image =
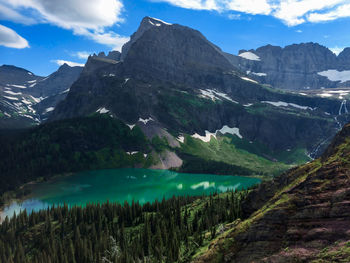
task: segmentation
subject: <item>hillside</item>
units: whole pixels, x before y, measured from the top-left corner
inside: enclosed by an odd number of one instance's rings
[[[94,260],[112,260],[112,262],[132,262],[140,260],[151,262],[313,262],[348,262],[350,258],[349,215],[349,180],[348,176],[350,145],[350,125],[347,125],[336,137],[322,157],[305,165],[293,169],[270,181],[263,183],[253,190],[215,194],[208,197],[179,197],[141,206],[137,202],[121,204],[89,204],[85,207],[74,207],[70,209],[66,206],[57,207],[28,214],[24,212],[11,219],[6,219],[0,227],[0,252],[2,262],[82,262]]]
[[[249,194],[242,207],[244,220],[237,221],[236,225],[221,235],[214,241],[196,258],[193,262],[349,262],[350,258],[349,241],[350,241],[349,230],[350,215],[349,210],[349,182],[350,125],[346,125],[343,129],[335,138],[330,146],[322,157],[312,162],[294,169],[278,177],[271,182],[264,183]]]

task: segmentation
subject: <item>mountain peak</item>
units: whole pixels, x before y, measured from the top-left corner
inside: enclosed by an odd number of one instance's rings
[[[144,33],[150,29],[164,26],[168,26],[172,25],[172,24],[165,22],[159,19],[147,16],[142,19],[140,25],[135,33],[131,35],[130,39],[131,40],[124,44],[122,48],[121,60],[124,60],[132,44],[138,40]]]

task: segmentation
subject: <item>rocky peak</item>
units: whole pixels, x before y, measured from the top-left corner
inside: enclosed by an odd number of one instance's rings
[[[338,63],[337,56],[327,48],[316,43],[310,42],[305,43],[289,45],[283,48],[278,46],[266,45],[254,50],[247,51],[257,55],[259,59],[254,60],[242,53],[246,50],[241,50],[238,55],[241,59],[234,61],[233,59],[233,64],[239,67],[243,72],[248,72],[249,76],[261,82],[272,85],[274,88],[294,90],[303,89],[334,88],[337,84],[318,74],[320,72],[326,71],[330,69],[337,69]]]
[[[170,26],[171,24],[155,18],[152,18],[147,16],[142,19],[142,20],[139,27],[135,33],[131,35],[130,40],[131,41],[129,41],[123,45],[122,50],[121,56],[121,60],[124,60],[132,44],[136,41],[148,30],[155,27],[166,26]]]
[[[339,54],[337,58],[338,58],[338,69],[341,70],[349,70],[350,68],[350,48],[348,47],[347,47],[340,53]]]
[[[127,73],[137,74],[141,78],[161,79],[166,81],[194,83],[204,82],[205,76],[210,72],[221,72],[233,69],[233,65],[229,62],[220,49],[206,39],[199,31],[183,26],[176,24],[172,25],[153,18],[146,17],[142,21],[140,26],[136,33],[131,36],[131,40],[123,47],[122,55],[123,65]]]
[[[118,61],[120,61],[121,55],[122,54],[118,51],[110,51],[107,56],[107,58]]]

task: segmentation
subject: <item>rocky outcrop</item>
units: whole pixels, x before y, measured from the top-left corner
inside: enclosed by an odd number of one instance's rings
[[[319,262],[330,262],[336,258],[338,262],[349,262],[350,254],[346,247],[350,239],[350,191],[349,168],[350,145],[348,141],[348,134],[350,134],[350,125],[347,125],[336,137],[323,157],[280,176],[271,182],[266,182],[250,193],[243,206],[245,219],[215,241],[203,255],[194,262],[310,262],[315,259]]]

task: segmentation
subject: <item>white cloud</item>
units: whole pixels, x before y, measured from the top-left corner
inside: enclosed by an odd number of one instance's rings
[[[165,2],[184,8],[199,10],[209,10],[221,12],[234,11],[255,15],[257,14],[264,15],[269,15],[279,19],[289,26],[293,26],[308,22],[320,22],[333,20],[344,17],[350,17],[350,7],[349,0],[329,0],[325,1],[319,0],[151,0],[149,1]]]
[[[339,53],[341,53],[343,51],[345,47],[341,47],[335,46],[337,47],[329,48],[334,54],[339,55]]]
[[[299,29],[300,30],[296,30],[295,32],[300,33],[304,32],[303,31]]]
[[[77,66],[84,67],[84,64],[70,61],[65,60],[61,60],[60,59],[56,60],[52,60],[51,62],[55,63],[60,66],[64,65],[62,64],[67,64],[68,66],[73,67]]]
[[[308,20],[312,22],[323,22],[328,21],[335,20],[339,18],[350,17],[350,4],[344,4],[346,5],[341,5],[334,9],[324,13],[312,13],[308,15]]]
[[[35,12],[40,20],[60,27],[66,29],[72,30],[74,34],[85,36],[99,43],[107,45],[117,49],[128,39],[109,30],[108,28],[118,23],[124,22],[121,16],[123,8],[122,0],[0,0],[0,3],[7,8],[11,8],[12,11],[17,13],[24,10]]]
[[[19,35],[13,30],[9,28],[2,25],[0,25],[0,45],[6,46],[7,47],[20,49],[29,47],[29,45],[26,39],[25,39]]]
[[[129,41],[129,37],[120,36],[120,35],[112,31],[105,32],[105,31],[100,32],[96,31],[92,32],[87,29],[81,28],[75,30],[74,33],[78,35],[83,35],[93,40],[98,43],[107,45],[113,47],[113,50],[119,50],[120,52],[122,45],[128,41]]]
[[[75,53],[74,52],[73,56],[78,57],[80,59],[87,59],[92,52],[83,51],[79,51]]]
[[[235,10],[235,11],[247,13],[255,15],[256,14],[262,14],[266,15],[270,14],[272,10],[272,6],[269,4],[267,0],[231,0],[229,1],[221,1],[224,3],[224,7],[229,10]]]
[[[277,6],[273,15],[277,18],[281,19],[285,23],[290,26],[301,24],[308,20],[306,15],[310,12],[323,10],[335,7],[336,5],[346,2],[343,0],[329,0],[325,1],[315,0],[280,0],[278,6]]]
[[[13,21],[16,22],[24,24],[34,24],[36,23],[35,19],[25,16],[14,10],[0,3],[0,19]]]

